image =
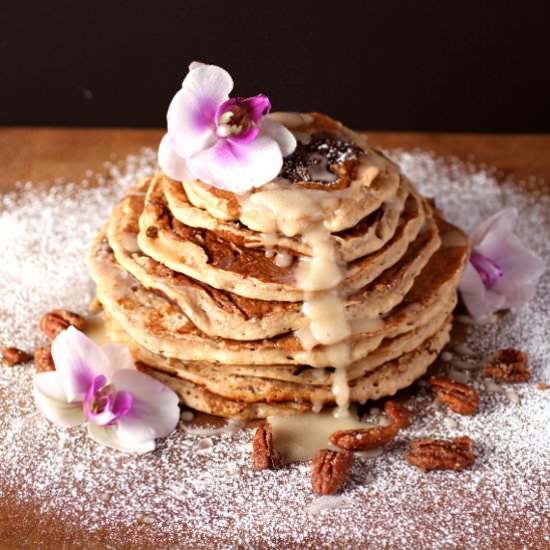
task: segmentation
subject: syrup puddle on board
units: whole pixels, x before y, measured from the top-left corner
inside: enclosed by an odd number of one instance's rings
[[[282,456],[285,463],[299,462],[311,459],[318,450],[326,448],[338,449],[330,444],[330,437],[334,432],[342,430],[371,428],[375,424],[368,424],[359,421],[354,410],[350,407],[350,414],[346,417],[334,417],[334,410],[328,410],[318,413],[308,413],[292,416],[278,416],[268,417],[267,421],[271,423],[274,446]]]
[[[113,342],[107,335],[103,312],[100,312],[86,317],[84,325],[83,332],[98,345],[112,344]]]
[[[375,424],[359,422],[355,409],[351,407],[347,416],[336,416],[338,409],[328,409],[324,411],[285,416],[274,416],[266,418],[272,425],[274,444],[286,463],[290,463],[310,460],[321,448],[337,449],[330,444],[330,436],[338,430],[363,429],[373,426]],[[182,429],[184,433],[203,436],[212,436],[234,432],[245,427],[245,422],[232,419],[225,419],[225,424],[213,426],[205,426],[199,421],[183,422]],[[84,333],[98,345],[105,345],[113,342],[107,335],[103,312],[88,316],[85,320]],[[337,393],[347,395],[347,380],[338,381],[338,374],[332,384],[343,384]],[[365,453],[355,453],[367,457],[379,455],[379,448]],[[345,368],[337,371],[340,375],[345,374]]]

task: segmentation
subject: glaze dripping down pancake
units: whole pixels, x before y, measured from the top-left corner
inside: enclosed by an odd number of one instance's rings
[[[134,185],[120,202],[92,245],[88,264],[103,308],[109,337],[127,345],[142,368],[174,389],[186,405],[211,414],[246,419],[319,410],[319,406],[364,402],[394,393],[422,375],[448,341],[459,283],[469,251],[468,238],[436,212],[392,162],[369,145],[366,139],[322,114],[272,114],[295,134],[299,146],[285,159],[278,179],[241,196],[196,181],[176,182],[160,172]]]

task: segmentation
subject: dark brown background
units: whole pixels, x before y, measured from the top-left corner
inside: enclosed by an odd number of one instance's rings
[[[193,59],[220,64],[234,75],[237,95],[268,94],[277,110],[320,110],[356,128],[394,130],[497,132],[550,132],[550,44],[547,2],[531,0],[512,2],[504,0],[376,0],[331,2],[327,8],[318,1],[193,1],[58,0],[0,0],[0,125],[163,126],[166,108]]]

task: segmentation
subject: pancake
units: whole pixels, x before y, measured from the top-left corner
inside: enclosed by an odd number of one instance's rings
[[[173,375],[203,387],[212,393],[228,399],[242,401],[247,403],[289,401],[307,401],[321,403],[334,403],[334,397],[331,384],[314,386],[271,379],[227,374],[224,369],[218,369],[205,365],[195,366],[186,368],[162,369]],[[399,356],[392,361],[383,363],[361,377],[357,378],[350,382],[350,402],[363,402],[371,398],[374,389],[382,395],[386,395],[386,386],[380,387],[380,377],[385,378],[383,374],[388,368],[389,364],[399,363],[403,365],[416,363],[418,357],[430,353],[438,353],[447,342],[451,325],[449,317],[439,331],[418,346],[413,351]],[[127,345],[140,361],[147,362],[147,358],[141,356],[138,349],[127,339],[118,332],[112,333]],[[389,392],[393,393],[393,384]]]
[[[230,240],[231,235],[221,235],[213,231],[188,227],[175,220],[168,207],[157,180],[153,180],[147,193],[144,210],[139,220],[140,229],[137,245],[145,254],[173,270],[205,283],[215,288],[235,293],[245,297],[266,300],[289,301],[304,301],[304,292],[298,287],[294,271],[287,266],[279,266],[261,250],[251,249]],[[342,286],[343,293],[359,290],[400,259],[421,230],[429,210],[425,203],[414,193],[408,197],[398,228],[390,241],[375,253],[349,263]]]
[[[231,235],[230,241],[251,248],[259,248],[270,251],[281,252],[295,256],[303,255],[312,256],[311,247],[301,239],[272,234],[265,234],[250,230],[240,222],[221,220],[210,215],[206,210],[192,206],[181,183],[157,173],[158,183],[166,200],[166,205],[176,220],[190,227],[206,229],[222,235]],[[335,244],[342,260],[346,262],[352,261],[378,250],[394,235],[409,192],[409,186],[403,177],[396,194],[352,227],[334,234]]]
[[[240,340],[251,340],[271,337],[291,331],[306,328],[308,320],[301,311],[301,304],[284,302],[255,300],[215,289],[174,271],[154,260],[142,252],[137,245],[138,221],[143,208],[143,196],[138,193],[146,187],[145,183],[133,193],[124,198],[114,210],[109,223],[107,232],[109,243],[114,252],[117,262],[147,288],[160,292],[179,307],[200,330],[209,335]],[[426,264],[441,242],[432,222],[413,243],[395,266],[386,271],[370,285],[350,297],[347,302],[348,318],[352,320],[368,315],[374,317],[384,314],[401,301],[420,271]]]
[[[308,364],[312,366],[332,366],[333,349],[329,346],[319,346],[309,351],[303,349],[297,337],[293,333],[266,340],[245,342],[218,338],[210,338],[194,326],[179,308],[164,298],[148,291],[142,285],[119,266],[104,236],[99,234],[89,261],[90,270],[96,282],[98,298],[110,313],[135,340],[153,352],[184,360],[200,360],[215,361],[225,364],[239,363],[276,364]],[[357,361],[378,347],[383,338],[395,336],[419,326],[441,311],[451,312],[456,303],[456,287],[465,259],[464,249],[461,254],[454,254],[454,264],[447,261],[439,273],[432,272],[429,263],[416,280],[411,290],[400,305],[385,318],[367,323],[364,329],[359,328],[350,339],[352,361]]]
[[[253,420],[277,415],[293,415],[312,411],[312,403],[302,402],[255,403],[251,404],[227,399],[212,393],[200,386],[143,364],[138,364],[138,368],[155,378],[177,393],[182,403],[191,408],[211,415],[242,420]]]
[[[304,122],[301,126],[294,128],[298,140],[306,143],[317,135],[335,138],[360,149],[361,153],[351,159],[330,164],[336,178],[333,182],[315,180],[305,181],[295,177],[291,182],[283,177],[277,179],[278,184],[290,183],[294,186],[311,191],[315,194],[320,192],[323,199],[324,220],[327,228],[332,232],[338,232],[353,227],[368,215],[376,210],[386,201],[394,197],[400,183],[400,173],[387,159],[368,146],[364,138],[328,117],[315,113],[304,115]],[[182,181],[187,198],[194,206],[204,209],[214,218],[229,221],[236,221],[253,230],[258,230],[255,219],[245,212],[242,206],[246,199],[258,192],[264,191],[268,186],[250,192],[248,197],[244,196],[237,197],[233,193],[196,181]]]
[[[296,386],[303,387],[306,392],[310,386],[330,386],[334,369],[328,368],[315,368],[307,366],[269,365],[220,365],[203,361],[182,361],[153,353],[140,345],[127,334],[114,319],[108,316],[105,319],[107,331],[110,337],[127,345],[135,357],[151,366],[204,385],[216,392],[215,388],[208,386],[210,382],[223,384],[223,390],[217,392],[229,396],[223,393],[228,390],[232,380],[237,380],[236,391],[247,391],[245,386],[261,385],[265,381],[289,382]],[[347,373],[348,382],[358,380],[385,363],[411,352],[440,332],[449,328],[452,321],[451,315],[439,315],[423,326],[400,336],[383,340],[379,348],[365,358],[349,366]],[[248,381],[244,385],[243,380]]]
[[[141,368],[173,389],[187,406],[209,414],[247,420],[277,415],[296,414],[318,409],[318,401],[259,401],[251,403],[229,399],[212,392],[200,385],[156,369],[148,367],[144,364]],[[425,373],[447,341],[449,334],[444,333],[412,352],[385,364],[363,379],[361,385],[351,385],[352,399],[361,402],[378,399],[381,397],[394,395],[398,390],[408,386]],[[330,399],[322,404],[333,404],[334,397],[326,396]]]

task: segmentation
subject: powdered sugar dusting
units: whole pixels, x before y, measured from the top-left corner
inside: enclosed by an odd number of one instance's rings
[[[153,453],[135,458],[97,446],[80,428],[59,430],[36,413],[31,393],[32,367],[0,368],[0,497],[27,505],[52,525],[63,526],[56,535],[68,543],[75,536],[90,546],[118,547],[200,547],[219,548],[381,547],[480,548],[511,547],[537,548],[550,545],[550,498],[545,483],[550,473],[550,390],[536,390],[538,382],[550,383],[550,272],[542,277],[536,298],[522,308],[497,317],[496,323],[461,325],[467,336],[448,348],[442,371],[465,372],[482,396],[479,412],[471,417],[458,416],[439,404],[422,384],[413,403],[418,418],[379,456],[356,459],[350,482],[341,496],[318,498],[310,491],[309,464],[296,464],[275,472],[253,472],[250,463],[250,430],[194,430],[191,416]],[[1,264],[0,346],[15,345],[30,350],[44,342],[36,327],[40,314],[54,307],[67,307],[83,313],[94,292],[83,262],[90,242],[116,201],[137,178],[153,171],[154,152],[144,151],[123,164],[106,166],[107,174],[86,185],[58,183],[49,189],[22,183],[15,193],[3,196],[0,217]],[[517,231],[522,239],[547,260],[550,256],[550,193],[543,193],[535,181],[497,183],[493,170],[467,165],[457,160],[439,158],[425,152],[394,151],[390,154],[425,194],[434,198],[449,220],[468,230],[501,207],[514,205],[521,213]],[[404,460],[408,441],[421,436],[450,437],[467,434],[475,441],[476,465],[465,472],[439,471],[423,474]],[[512,385],[485,382],[479,368],[496,348],[513,346],[528,351],[533,381]]]

